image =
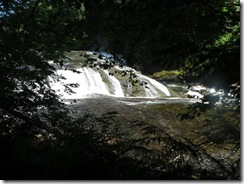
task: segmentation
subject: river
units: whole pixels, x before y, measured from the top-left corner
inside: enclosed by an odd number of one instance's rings
[[[114,134],[113,140],[119,140],[122,142],[126,140],[145,139],[152,141],[149,146],[144,144],[135,146],[142,146],[155,152],[160,152],[167,162],[176,165],[181,162],[183,166],[191,167],[192,171],[191,175],[192,179],[198,179],[202,177],[203,173],[207,172],[208,177],[214,179],[234,179],[239,177],[240,173],[238,162],[240,158],[240,133],[234,125],[234,121],[226,121],[230,116],[226,114],[227,117],[221,117],[216,121],[206,121],[215,115],[216,111],[210,110],[193,119],[180,120],[180,115],[186,113],[189,109],[189,105],[199,102],[201,103],[202,93],[215,93],[215,89],[210,89],[198,84],[195,85],[190,88],[182,84],[167,84],[167,86],[136,71],[128,67],[112,67],[106,70],[97,68],[80,67],[84,64],[83,60],[80,64],[80,53],[74,52],[69,56],[75,62],[71,66],[69,62],[66,67],[71,67],[79,72],[73,72],[59,67],[56,73],[65,77],[58,82],[52,79],[49,79],[53,88],[60,96],[70,109],[71,116],[75,118],[81,118],[90,113],[96,119],[102,118],[103,126],[100,121],[91,121],[95,124],[99,122],[95,127],[102,132],[102,127],[106,124],[110,127],[109,132]],[[79,83],[78,88],[72,88],[75,93],[69,94],[64,92],[63,84],[69,83]],[[159,136],[164,135],[160,144],[153,143],[151,138],[152,134]],[[157,129],[160,133],[145,134],[145,127]],[[161,164],[154,168],[159,168],[163,167],[163,159]],[[131,152],[123,153],[128,156]],[[119,135],[126,134],[126,138]],[[136,122],[141,125],[132,125]]]

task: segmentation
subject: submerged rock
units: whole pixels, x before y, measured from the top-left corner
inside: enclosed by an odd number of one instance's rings
[[[205,113],[201,116],[197,117],[193,120],[188,120],[180,121],[177,115],[186,111],[188,103],[194,103],[191,101],[184,101],[176,99],[170,99],[166,98],[162,99],[125,98],[103,97],[98,98],[90,98],[78,100],[76,104],[69,106],[73,111],[73,116],[81,116],[87,113],[93,114],[97,117],[103,119],[103,126],[109,126],[109,134],[113,134],[113,139],[120,140],[117,146],[126,144],[130,145],[123,154],[132,157],[150,165],[156,171],[171,177],[170,179],[224,179],[240,179],[240,132],[238,126],[235,125],[236,120],[231,118],[231,113],[225,113],[225,117],[219,116],[219,120],[209,121],[205,119],[209,119],[217,113],[212,110]],[[111,112],[117,112],[112,116],[105,116]],[[98,121],[99,127],[101,126]]]

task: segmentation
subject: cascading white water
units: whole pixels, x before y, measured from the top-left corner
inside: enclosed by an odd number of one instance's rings
[[[109,75],[109,72],[107,70],[103,70],[103,71],[106,75],[109,80],[112,84],[111,86],[112,90],[111,89],[110,95],[113,95],[117,97],[124,97],[124,95],[120,82],[116,77]]]
[[[84,98],[91,95],[98,94],[111,96],[118,97],[139,97],[154,98],[166,96],[170,96],[169,90],[162,84],[140,73],[129,67],[124,67],[114,66],[110,71],[103,69],[99,69],[87,67],[76,67],[76,69],[79,73],[73,72],[69,70],[61,69],[57,69],[56,73],[62,76],[67,79],[61,79],[57,82],[50,77],[49,81],[52,89],[56,91],[63,99],[77,99]],[[130,81],[128,75],[123,75],[117,74],[122,71],[133,71],[137,76],[138,83],[134,84]],[[63,84],[69,84],[74,83],[79,85],[79,87],[71,89],[75,92],[71,94],[64,92],[65,86],[64,88]],[[114,75],[110,75],[111,71],[114,72]],[[147,85],[141,85],[142,83]]]
[[[85,68],[81,68],[75,69],[80,72],[82,73],[76,73],[69,70],[57,70],[56,73],[62,76],[66,79],[62,79],[58,82],[51,81],[51,87],[60,95],[65,99],[79,99],[91,94],[98,94],[111,95],[108,89],[108,86],[103,81],[101,76],[99,72],[97,72],[90,68],[84,67]],[[71,89],[75,92],[74,93],[70,94],[64,92],[65,88],[63,84],[71,84],[71,83],[80,85]],[[116,97],[116,92],[115,95]]]
[[[149,95],[153,97],[157,96],[161,96],[160,95],[159,91],[165,93],[166,96],[171,96],[169,90],[168,91],[167,87],[153,79],[148,77],[144,75],[138,75],[140,76],[142,80],[147,81],[148,81],[149,86],[148,86],[149,88],[147,89],[151,92],[147,95]]]
[[[138,97],[151,97],[153,98],[165,96],[172,96],[167,88],[167,87],[153,79],[142,74],[138,72],[134,69],[127,66],[125,66],[122,68],[115,66],[116,70],[121,71],[132,71],[137,75],[139,82],[144,82],[146,85],[142,87],[141,88]],[[127,96],[134,96],[133,93],[134,93],[133,89],[133,85],[130,83],[128,83],[127,92]]]

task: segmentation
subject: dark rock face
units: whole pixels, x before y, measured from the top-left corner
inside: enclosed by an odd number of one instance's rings
[[[73,110],[74,116],[81,116],[87,113],[92,113],[99,117],[103,117],[105,113],[116,112],[112,120],[107,120],[103,123],[110,122],[115,127],[121,127],[115,131],[112,127],[109,131],[114,132],[114,140],[117,139],[122,143],[129,139],[137,146],[149,150],[142,158],[139,153],[133,150],[123,153],[132,156],[142,161],[148,160],[151,168],[158,171],[163,175],[168,172],[169,179],[222,179],[240,179],[240,132],[233,122],[225,122],[221,121],[209,122],[205,121],[206,118],[211,116],[213,112],[209,112],[192,120],[188,120],[180,121],[177,115],[187,110],[187,103],[192,103],[189,101],[176,100],[170,99],[133,99],[104,97],[94,98],[78,100],[77,103],[69,106]],[[119,137],[120,133],[126,134],[126,137]]]

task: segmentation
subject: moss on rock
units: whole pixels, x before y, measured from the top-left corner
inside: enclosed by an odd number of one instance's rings
[[[163,70],[159,72],[155,72],[151,77],[155,79],[159,79],[172,80],[176,80],[177,77],[180,73],[180,71],[176,70]]]

